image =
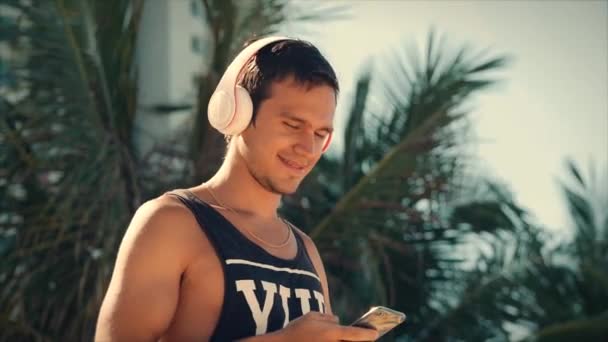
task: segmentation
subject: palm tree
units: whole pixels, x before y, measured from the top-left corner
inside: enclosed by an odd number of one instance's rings
[[[549,253],[542,264],[539,260],[535,260],[522,275],[521,284],[528,290],[532,290],[534,297],[532,302],[522,302],[524,309],[535,305],[543,313],[538,317],[531,316],[535,332],[529,340],[540,341],[564,341],[568,340],[605,341],[608,337],[608,180],[607,169],[594,169],[592,165],[586,177],[572,160],[567,160],[567,169],[570,175],[568,182],[560,182],[571,219],[573,238],[562,242]],[[601,172],[599,178],[597,170]]]
[[[4,89],[0,100],[7,110],[3,111],[0,138],[3,142],[0,195],[3,199],[1,203],[3,243],[1,269],[1,340],[46,340],[64,337],[71,340],[82,340],[90,336],[105,281],[111,271],[110,252],[118,243],[120,228],[142,199],[129,143],[135,92],[133,80],[130,76],[133,47],[142,1],[117,1],[101,2],[62,1],[38,2],[36,7],[21,1],[2,1],[3,14],[12,19],[11,34],[0,43],[10,44],[21,59],[14,61],[19,84],[13,89]],[[102,22],[108,27],[97,31]]]
[[[138,159],[133,145],[134,121],[137,103],[134,63],[134,49],[144,0],[61,0],[34,2],[15,0],[0,0],[0,21],[3,26],[0,36],[0,51],[10,50],[13,82],[0,83],[0,256],[0,341],[91,340],[99,306],[106,289],[118,245],[130,218],[142,202],[172,187],[175,178],[164,177],[172,171],[160,157],[156,162]],[[289,16],[290,4],[286,1],[251,1],[246,8],[237,7],[235,1],[203,0],[207,10],[207,19],[213,31],[213,66],[209,75],[203,75],[199,91],[201,108],[197,111],[199,121],[205,116],[206,100],[231,55],[247,34],[273,32],[281,22],[289,20],[312,20],[320,17],[321,12],[301,10],[299,16]],[[211,134],[204,124],[191,134],[192,148],[190,155],[168,155],[188,167],[180,185],[191,183],[209,172],[207,168],[196,174],[191,166],[207,164],[200,158],[209,158],[209,166],[225,147],[206,138]]]
[[[493,202],[500,205],[505,215],[501,217],[493,214],[480,218],[480,203],[471,203],[461,208],[455,219],[478,227],[485,226],[507,227],[500,238],[492,237],[486,240],[489,248],[477,261],[474,267],[467,273],[464,289],[458,302],[426,328],[428,333],[442,339],[473,340],[497,339],[502,340],[524,339],[530,341],[604,341],[608,335],[608,238],[608,214],[606,207],[608,196],[605,185],[608,178],[598,180],[591,171],[588,178],[583,177],[578,167],[569,160],[567,164],[571,180],[561,185],[572,218],[573,238],[569,239],[558,238],[536,223],[496,185],[493,189],[495,196]]]
[[[501,69],[507,62],[507,57],[490,57],[472,54],[466,46],[450,56],[443,42],[431,30],[423,61],[413,47],[406,51],[409,58],[401,58],[401,51],[397,51],[385,70],[368,66],[359,77],[345,135],[345,148],[342,158],[324,158],[305,181],[297,195],[286,199],[283,210],[303,227],[314,227],[308,232],[316,242],[325,261],[336,311],[349,322],[373,305],[387,305],[408,313],[408,323],[398,328],[395,335],[422,336],[429,322],[444,312],[453,298],[445,298],[441,294],[457,291],[465,261],[470,259],[455,252],[464,245],[464,239],[469,235],[486,231],[493,232],[495,227],[489,226],[476,233],[469,226],[451,224],[450,219],[460,202],[459,197],[466,188],[468,158],[466,154],[467,111],[464,107],[473,96],[496,82],[487,75]]]

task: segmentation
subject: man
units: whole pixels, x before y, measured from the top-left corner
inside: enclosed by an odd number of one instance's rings
[[[332,312],[326,276],[320,256],[312,240],[277,214],[281,196],[293,193],[319,159],[332,131],[338,86],[334,70],[314,46],[301,40],[281,39],[261,47],[239,72],[239,84],[249,92],[252,104],[252,118],[244,131],[227,137],[228,145],[225,160],[216,174],[206,182],[189,189],[172,191],[143,204],[136,212],[121,243],[114,272],[97,321],[96,341],[234,341],[369,341],[378,337],[375,330],[340,325]]]

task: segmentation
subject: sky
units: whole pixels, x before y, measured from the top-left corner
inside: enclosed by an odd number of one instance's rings
[[[460,1],[396,1],[339,1],[334,3],[350,5],[349,18],[325,23],[303,33],[286,28],[286,34],[294,34],[315,44],[334,66],[341,84],[341,93],[336,111],[335,130],[342,132],[357,78],[364,64],[372,58],[378,62],[414,42],[421,50],[425,45],[431,27],[444,36],[450,46],[470,45],[477,51],[487,50],[491,54],[511,56],[512,62],[499,75],[501,82],[499,87],[482,91],[471,103],[471,118],[479,141],[475,148],[480,167],[509,186],[519,202],[525,207],[545,226],[559,231],[568,227],[568,218],[558,181],[568,178],[565,166],[565,158],[572,157],[586,172],[591,161],[607,173],[608,147],[608,1]],[[332,151],[340,152],[344,143],[338,133]]]

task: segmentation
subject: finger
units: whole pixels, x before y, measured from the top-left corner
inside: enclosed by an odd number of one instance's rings
[[[306,315],[316,320],[329,321],[335,321],[335,319],[333,315],[326,314],[319,312],[315,311],[311,311],[306,314]]]
[[[348,341],[371,341],[376,340],[379,336],[379,332],[373,329],[362,328],[350,326],[340,326],[339,331],[338,329],[339,334],[338,339]]]
[[[319,319],[326,321],[329,321],[335,323],[339,323],[339,319],[338,316],[333,315],[329,314],[321,313],[320,312]]]

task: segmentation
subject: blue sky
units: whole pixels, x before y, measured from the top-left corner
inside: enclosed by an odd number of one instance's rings
[[[287,34],[298,33],[299,37],[310,40],[318,46],[334,66],[341,82],[342,92],[337,111],[336,128],[342,130],[356,78],[366,60],[373,56],[379,60],[414,41],[420,49],[425,45],[429,31],[433,26],[438,33],[445,34],[450,47],[468,44],[479,50],[488,48],[491,53],[511,55],[514,62],[499,75],[503,81],[499,88],[486,91],[473,101],[471,116],[476,134],[480,140],[475,152],[482,167],[508,184],[524,206],[530,209],[540,222],[554,229],[564,229],[567,225],[564,203],[556,180],[566,178],[564,161],[569,156],[586,168],[591,160],[603,167],[602,171],[607,173],[608,145],[608,1],[451,1],[369,1],[335,2],[351,5],[350,18],[317,26],[304,34],[295,29]],[[338,138],[332,149],[336,152],[342,149],[342,141]]]

